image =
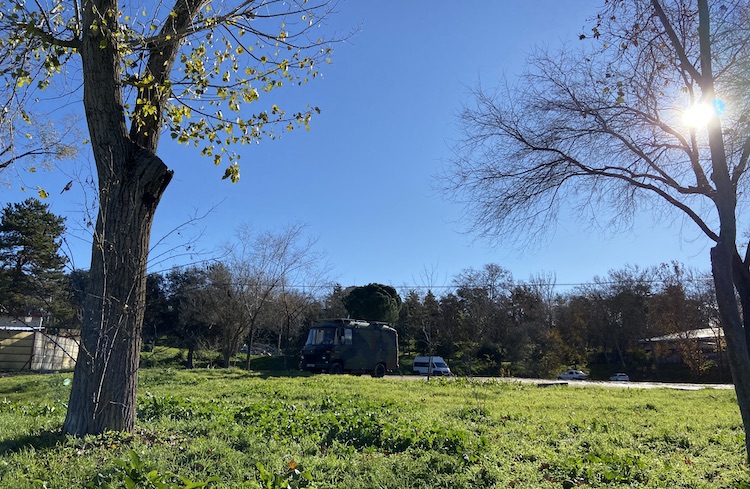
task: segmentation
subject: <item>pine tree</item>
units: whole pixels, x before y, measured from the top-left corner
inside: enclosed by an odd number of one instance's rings
[[[2,313],[18,316],[39,315],[58,320],[70,314],[70,304],[67,300],[66,284],[67,280],[63,270],[68,259],[60,254],[61,238],[66,229],[65,220],[49,211],[49,207],[33,197],[21,203],[9,204],[3,209],[0,218],[0,309]]]

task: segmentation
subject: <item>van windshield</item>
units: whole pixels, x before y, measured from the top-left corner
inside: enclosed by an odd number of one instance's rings
[[[326,345],[333,345],[335,341],[335,334],[336,330],[333,328],[312,328],[309,332],[307,340],[305,344],[309,346]]]
[[[438,368],[448,368],[447,364],[443,362],[434,362],[433,365],[433,367]]]

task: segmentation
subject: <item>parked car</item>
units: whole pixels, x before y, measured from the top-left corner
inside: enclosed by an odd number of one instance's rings
[[[579,370],[571,369],[557,376],[557,380],[588,380],[588,375]]]
[[[439,376],[451,376],[452,374],[445,360],[439,356],[418,356],[414,358],[413,367],[413,372],[417,374]]]
[[[626,382],[630,380],[628,375],[625,373],[623,373],[619,372],[621,373],[616,373],[609,378],[610,381],[622,381]]]

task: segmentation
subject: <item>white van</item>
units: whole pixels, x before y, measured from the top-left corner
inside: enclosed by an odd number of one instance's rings
[[[443,376],[450,376],[452,373],[444,359],[439,356],[419,356],[414,358],[413,368],[413,372],[424,375]],[[430,360],[431,362],[431,369],[430,366]]]

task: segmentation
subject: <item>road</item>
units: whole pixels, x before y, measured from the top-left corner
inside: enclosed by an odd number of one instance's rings
[[[539,379],[504,377],[470,377],[474,380],[485,381],[512,382],[530,384],[535,384],[541,387],[568,386],[571,387],[596,387],[619,388],[641,388],[645,389],[656,388],[665,388],[679,390],[724,389],[732,389],[735,387],[731,384],[707,384],[685,383],[649,382],[622,382],[600,381],[567,381],[561,380]],[[405,380],[413,380],[426,379],[426,376],[410,375],[393,377],[399,377]],[[463,378],[461,377],[450,377],[453,378]],[[442,377],[432,377],[438,379]]]

